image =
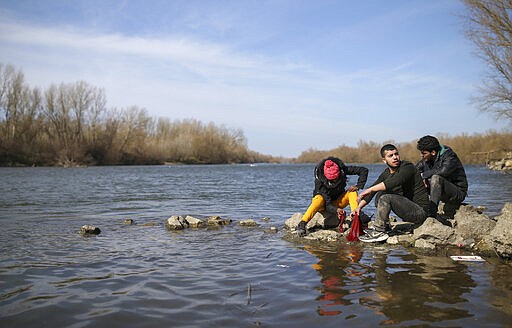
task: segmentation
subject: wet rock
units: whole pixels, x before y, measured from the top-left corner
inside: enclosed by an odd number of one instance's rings
[[[246,220],[242,220],[238,222],[238,225],[242,226],[246,226],[253,227],[257,226],[257,223],[252,219],[248,219]]]
[[[313,217],[308,223],[306,227],[308,230],[325,229],[333,228],[338,226],[339,220],[335,212],[328,212],[317,212]],[[297,225],[300,221],[302,217],[303,213],[294,213],[290,218],[285,221],[285,227],[290,230],[294,231]]]
[[[207,219],[207,225],[210,226],[217,226],[228,225],[233,221],[230,219],[224,219],[218,216],[212,216]]]
[[[123,223],[126,225],[130,225],[134,224],[134,220],[132,219],[124,219]]]
[[[188,225],[188,227],[195,228],[199,228],[205,226],[206,226],[206,224],[203,220],[190,216],[186,216],[185,219]]]
[[[101,230],[97,227],[90,225],[83,225],[80,230],[80,233],[83,235],[97,235],[101,233]]]
[[[181,216],[172,216],[167,219],[165,224],[167,229],[170,230],[182,230],[188,227],[188,222]]]
[[[495,218],[497,222],[494,228],[490,234],[490,242],[497,254],[501,257],[510,259],[512,256],[512,203],[507,203],[503,208],[501,213],[502,214]]]
[[[305,236],[304,238],[310,240],[329,242],[334,242],[339,240],[344,237],[343,235],[336,231],[332,230],[319,230],[311,233]]]
[[[272,227],[265,229],[263,229],[263,232],[266,233],[276,233],[278,232],[278,228],[273,226]]]

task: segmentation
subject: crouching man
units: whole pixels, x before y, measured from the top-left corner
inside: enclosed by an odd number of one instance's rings
[[[417,143],[417,149],[419,150],[422,159],[416,165],[417,170],[419,171],[430,194],[430,202],[427,215],[435,218],[445,225],[452,226],[449,220],[453,219],[455,213],[467,195],[468,188],[468,184],[464,168],[460,160],[455,152],[450,147],[440,144],[437,138],[428,135],[419,139]],[[438,206],[440,202],[444,202],[444,216],[438,215]]]
[[[376,213],[373,228],[365,231],[365,235],[358,237],[361,242],[373,242],[384,241],[389,237],[388,233],[391,229],[389,216],[391,211],[404,221],[410,222],[414,223],[416,227],[422,224],[427,217],[427,211],[429,204],[429,197],[422,178],[419,173],[411,162],[401,160],[397,148],[391,144],[386,144],[381,148],[380,153],[383,161],[387,166],[374,183],[369,188],[362,191],[359,195],[359,203],[353,214],[358,214],[376,195]]]

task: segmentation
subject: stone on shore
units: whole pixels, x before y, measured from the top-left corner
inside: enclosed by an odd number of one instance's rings
[[[317,212],[313,217],[308,223],[306,227],[308,230],[325,229],[333,228],[338,226],[339,220],[336,213],[328,212]],[[285,227],[293,231],[294,231],[301,219],[303,214],[301,213],[294,213],[290,218],[285,221]]]
[[[449,227],[432,218],[427,218],[423,224],[414,230],[413,234],[400,234],[390,236],[386,242],[390,244],[402,244],[419,248],[433,250],[438,250],[449,246],[462,248],[489,255],[496,254],[503,258],[512,258],[512,203],[508,203],[503,207],[501,215],[493,219],[482,213],[486,208],[467,205],[461,206],[451,221],[453,227]],[[308,233],[304,238],[308,240],[315,240],[331,242],[339,240],[344,236],[335,229],[325,230],[337,226],[338,219],[318,212],[307,225]],[[293,232],[302,217],[302,213],[295,213],[285,221],[285,227]],[[401,222],[392,222],[395,232],[400,225],[408,224]]]
[[[494,228],[491,232],[490,237],[492,246],[496,252],[500,257],[511,259],[512,257],[512,203],[507,203],[503,208],[501,214],[496,218],[497,222]]]

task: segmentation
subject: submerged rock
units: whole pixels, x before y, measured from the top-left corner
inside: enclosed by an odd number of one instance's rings
[[[207,219],[207,225],[210,226],[217,226],[228,225],[233,221],[230,219],[224,219],[218,216],[212,216]]]
[[[80,233],[83,235],[97,235],[101,233],[101,230],[97,227],[90,225],[83,225],[80,230]]]
[[[124,219],[123,223],[126,225],[130,225],[134,224],[134,220],[132,219]]]
[[[206,224],[203,220],[190,216],[186,216],[185,219],[186,223],[187,222],[189,227],[194,228],[199,228],[205,226],[206,226]]]
[[[246,219],[248,220],[242,220],[238,222],[238,225],[243,226],[256,227],[258,224],[254,221],[256,220],[250,219]]]
[[[181,216],[171,216],[166,220],[165,224],[167,229],[170,230],[182,230],[188,227],[189,226],[187,221]]]

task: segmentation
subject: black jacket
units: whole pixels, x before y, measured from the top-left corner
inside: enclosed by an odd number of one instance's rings
[[[460,160],[454,151],[450,147],[442,145],[441,151],[439,151],[434,161],[432,162],[426,162],[422,160],[416,164],[417,170],[421,173],[424,179],[428,179],[437,174],[443,177],[455,185],[467,195],[468,184],[464,168]]]
[[[336,211],[337,208],[330,203],[335,200],[344,193],[347,183],[347,175],[358,175],[359,177],[356,185],[359,189],[363,189],[367,180],[368,172],[368,168],[357,166],[346,166],[339,158],[333,157],[329,157],[322,160],[315,168],[315,186],[313,196],[320,195],[324,198],[326,208],[330,211]],[[331,160],[337,164],[340,168],[340,176],[335,180],[331,181],[326,178],[323,171],[324,165],[326,160]]]

